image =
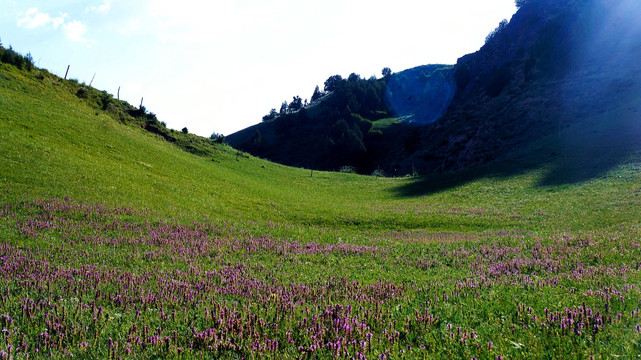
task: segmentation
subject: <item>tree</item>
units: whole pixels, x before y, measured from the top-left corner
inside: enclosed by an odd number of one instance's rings
[[[281,106],[280,111],[281,112],[279,112],[281,116],[287,114],[288,112],[288,105],[287,101],[284,101]]]
[[[517,8],[518,9],[519,9],[525,5],[530,1],[528,0],[515,0],[515,4]]]
[[[498,27],[489,34],[487,36],[485,40],[486,44],[496,37],[498,35],[503,32],[504,29],[507,28],[508,24],[508,19],[504,19],[499,23]]]
[[[299,122],[302,123],[304,123],[308,121],[309,119],[308,115],[307,110],[306,108],[302,108],[297,114]]]
[[[324,83],[324,90],[327,92],[331,92],[335,90],[338,83],[339,83],[343,80],[341,76],[339,75],[333,75],[328,78]]]
[[[25,63],[24,61],[27,70],[31,71],[33,69],[34,65],[33,57],[32,56],[30,52],[28,52],[25,57]]]
[[[348,78],[348,81],[352,82],[356,82],[360,80],[360,75],[359,75],[355,73],[351,73]]]
[[[213,132],[210,137],[211,140],[216,143],[223,143],[225,140],[225,136],[222,134],[215,132]]]
[[[294,96],[293,99],[293,101],[289,104],[288,109],[290,113],[295,112],[299,110],[303,107],[302,100],[299,96]]]
[[[262,136],[259,130],[257,129],[255,133],[252,136],[250,140],[251,144],[257,145],[261,145],[265,143],[265,141]]]
[[[388,78],[392,74],[392,70],[388,67],[386,67],[382,69],[382,75],[384,78]]]
[[[354,124],[350,127],[348,123],[343,119],[339,119],[332,126],[330,130],[330,144],[333,166],[354,165],[358,160],[366,151],[366,150],[363,140],[363,135],[358,126]]]
[[[263,121],[269,121],[273,120],[278,117],[278,113],[275,108],[272,108],[269,113],[262,118]]]
[[[187,127],[184,127],[181,131],[183,132],[181,133],[188,134],[188,130]]]
[[[20,54],[13,50],[12,46],[10,44],[9,48],[4,51],[2,55],[1,61],[5,63],[13,65],[19,69],[22,69],[24,64],[25,59]]]
[[[320,90],[318,84],[315,88],[314,92],[311,98],[311,101],[312,103],[320,99],[323,95]]]

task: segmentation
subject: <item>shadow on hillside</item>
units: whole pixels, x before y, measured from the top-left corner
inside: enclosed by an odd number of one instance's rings
[[[393,190],[398,197],[412,197],[428,195],[452,189],[483,178],[491,178],[504,179],[540,169],[542,174],[535,187],[548,187],[581,183],[606,176],[608,172],[629,160],[631,155],[641,150],[641,112],[635,105],[610,113],[605,113],[590,120],[576,124],[563,130],[560,135],[555,135],[529,145],[522,150],[486,165],[452,174],[440,174],[424,176],[411,183],[398,187]]]
[[[595,126],[589,126],[583,131],[577,131],[573,137],[571,134],[565,135],[560,143],[559,157],[552,163],[552,169],[539,181],[538,186],[551,186],[580,183],[604,176],[610,171],[627,160],[631,154],[641,150],[641,115],[636,108],[629,108],[621,116],[604,114],[603,121]]]

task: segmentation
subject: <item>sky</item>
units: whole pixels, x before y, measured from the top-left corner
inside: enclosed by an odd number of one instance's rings
[[[187,127],[190,132],[207,137],[214,132],[227,135],[257,123],[273,108],[279,109],[283,101],[291,102],[293,95],[309,100],[317,84],[321,89],[327,77],[337,74],[346,77],[353,72],[363,77],[380,76],[382,68],[389,67],[393,73],[424,64],[455,64],[460,56],[479,50],[487,36],[504,18],[509,20],[516,11],[514,0],[325,0],[321,1],[293,0],[136,0],[0,0],[0,39],[5,47],[11,46],[21,54],[32,53],[35,64],[63,77],[69,64],[69,77],[88,84],[95,74],[92,86],[115,95],[120,87],[120,98],[137,106],[144,97],[143,105],[171,128],[180,129]]]

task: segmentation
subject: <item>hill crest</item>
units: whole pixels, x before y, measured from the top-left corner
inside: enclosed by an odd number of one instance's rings
[[[370,118],[365,114],[357,114],[373,125],[360,126],[363,137],[356,134],[356,145],[342,150],[340,154],[353,153],[340,161],[336,161],[337,154],[323,150],[332,145],[331,128],[336,121],[347,119],[348,127],[352,128],[350,106],[338,119],[324,114],[307,124],[293,120],[286,124],[262,123],[228,136],[230,144],[248,151],[254,155],[289,165],[320,169],[338,170],[342,166],[352,166],[362,173],[370,173],[375,170],[394,176],[417,172],[426,174],[453,172],[489,163],[526,149],[532,143],[563,131],[567,127],[626,104],[635,98],[637,85],[641,79],[638,61],[641,35],[635,25],[634,14],[639,14],[629,1],[568,0],[564,1],[532,0],[518,2],[519,9],[509,22],[502,22],[479,51],[461,57],[455,66],[421,66],[394,74],[381,80],[386,82],[387,90],[404,86],[394,100],[386,96],[383,106],[389,119]],[[437,72],[443,81],[433,82]],[[537,164],[542,166],[550,157],[546,157]],[[379,120],[386,126],[376,126]]]

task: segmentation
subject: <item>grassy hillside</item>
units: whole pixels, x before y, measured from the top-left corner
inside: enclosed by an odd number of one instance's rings
[[[474,172],[442,177],[437,186],[451,189],[426,196],[420,192],[414,194],[403,191],[434,178],[386,179],[322,172],[289,168],[244,155],[222,145],[213,156],[200,157],[184,152],[157,136],[118,123],[101,111],[96,111],[73,96],[59,90],[59,86],[38,80],[37,76],[3,65],[2,125],[2,176],[0,180],[8,197],[27,194],[33,197],[72,197],[80,201],[153,210],[160,215],[182,218],[232,219],[237,221],[299,223],[335,228],[358,228],[411,230],[429,228],[436,231],[463,230],[498,226],[486,215],[461,218],[447,214],[454,207],[461,211],[482,209],[488,213],[515,219],[508,221],[508,226],[530,230],[532,225],[512,215],[528,217],[543,209],[557,213],[536,226],[545,229],[599,227],[619,224],[605,220],[612,204],[625,199],[629,194],[619,190],[634,191],[634,180],[623,183],[614,175],[576,186],[539,186],[546,176],[547,168],[535,169],[506,179],[500,174],[460,186],[452,179],[463,178]],[[594,213],[587,224],[576,224],[576,213],[583,210],[574,200],[582,193],[594,193],[592,198],[579,201],[594,203]],[[526,165],[528,157],[538,164],[540,156],[535,154],[515,159]],[[428,205],[439,214],[431,214],[415,210]],[[501,169],[495,166],[475,170],[490,174]],[[613,182],[617,186],[607,196],[596,190],[611,187]],[[633,221],[637,212],[628,210],[624,220]],[[542,141],[534,147],[551,145]],[[571,128],[567,134],[576,134]],[[522,154],[531,154],[529,148]],[[621,143],[617,137],[612,142]]]
[[[615,168],[608,167],[608,151],[596,153],[597,163],[576,164],[576,138],[567,137],[567,147],[550,148],[559,142],[546,137],[509,160],[462,173],[420,178],[380,178],[288,168],[243,154],[219,144],[206,155],[197,156],[137,126],[126,125],[63,88],[70,85],[37,69],[29,72],[0,63],[0,322],[5,331],[0,340],[0,355],[102,358],[207,358],[211,357],[278,358],[573,358],[633,356],[641,352],[640,238],[641,192],[639,153],[612,154],[628,159]],[[626,106],[607,115],[619,121],[635,123],[634,109]],[[599,176],[580,176],[594,167],[600,167]],[[612,139],[625,139],[626,135],[603,130]]]

